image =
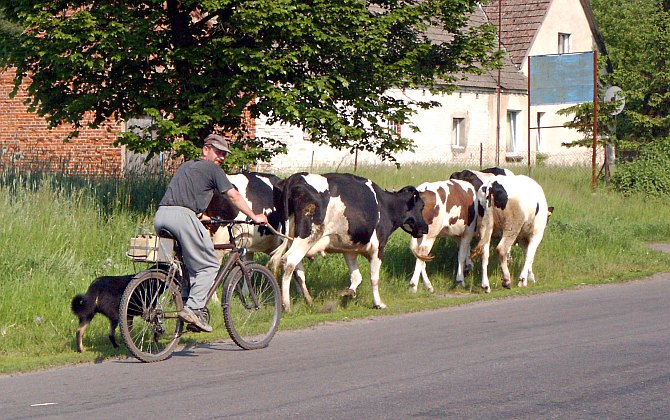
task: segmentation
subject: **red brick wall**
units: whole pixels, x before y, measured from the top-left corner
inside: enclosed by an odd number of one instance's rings
[[[103,175],[121,176],[124,172],[125,149],[112,145],[116,135],[122,128],[122,124],[112,121],[98,129],[81,129],[78,137],[68,142],[63,141],[72,129],[68,126],[62,126],[50,130],[44,119],[29,111],[23,101],[28,97],[24,88],[13,98],[8,97],[13,88],[13,70],[0,73],[0,172],[5,168],[19,168],[25,170],[30,170],[94,176]],[[244,127],[249,136],[255,136],[255,121],[250,115],[249,110],[244,110]],[[172,172],[182,160],[165,162],[166,166],[165,171]]]
[[[63,142],[72,128],[64,126],[49,130],[46,120],[29,111],[23,103],[27,96],[24,88],[13,98],[8,97],[13,88],[13,70],[0,73],[0,167],[16,167],[27,170],[87,175],[121,175],[123,167],[123,149],[112,145],[116,135],[121,129],[121,123],[111,122],[98,129],[81,129],[79,137],[67,142]]]

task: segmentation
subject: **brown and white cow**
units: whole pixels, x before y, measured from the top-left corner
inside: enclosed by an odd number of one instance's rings
[[[426,271],[426,261],[432,259],[430,252],[434,243],[438,237],[451,237],[459,241],[458,264],[456,279],[459,284],[463,285],[465,272],[469,271],[472,266],[469,256],[471,242],[476,232],[476,191],[470,182],[455,180],[422,183],[417,189],[424,203],[423,216],[428,226],[428,232],[420,238],[411,238],[410,248],[416,259],[415,269],[410,282],[410,292],[416,293],[420,275],[427,290],[433,293],[433,288]]]
[[[423,203],[415,187],[408,186],[397,192],[385,191],[370,180],[353,174],[332,173],[323,175],[303,173],[297,173],[284,180],[277,191],[275,206],[286,222],[288,235],[294,240],[286,240],[270,260],[275,272],[283,265],[282,290],[282,301],[286,310],[290,309],[289,285],[293,271],[304,257],[311,257],[326,252],[342,253],[349,268],[351,282],[348,292],[353,296],[362,279],[358,266],[357,256],[362,255],[369,260],[374,308],[385,308],[378,291],[380,270],[387,241],[393,232],[400,226],[414,237],[420,237],[429,231],[422,215]],[[305,296],[310,295],[304,282],[301,286]]]
[[[536,181],[523,175],[511,176],[496,176],[482,185],[477,192],[477,207],[478,215],[481,219],[479,233],[480,239],[472,253],[471,258],[481,255],[482,263],[482,287],[486,293],[490,292],[487,269],[491,239],[493,235],[500,235],[501,239],[496,249],[502,270],[502,283],[504,287],[511,288],[511,278],[507,262],[510,249],[515,242],[519,243],[523,249],[525,256],[524,265],[519,277],[518,287],[526,287],[528,279],[535,283],[535,276],[532,269],[534,258],[538,247],[542,239],[548,219],[553,209],[548,207],[543,189]]]

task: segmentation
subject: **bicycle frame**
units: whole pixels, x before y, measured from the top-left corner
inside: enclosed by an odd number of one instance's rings
[[[221,265],[213,282],[207,294],[206,301],[207,305],[216,292],[217,288],[223,283],[235,266],[239,267],[244,276],[245,282],[249,291],[249,296],[253,302],[254,308],[259,308],[259,302],[253,287],[250,287],[250,282],[249,273],[243,262],[242,257],[246,252],[244,248],[239,248],[236,243],[232,230],[233,226],[237,224],[249,224],[249,222],[233,220],[214,220],[204,222],[204,224],[215,225],[226,225],[229,232],[230,243],[224,244],[215,244],[214,249],[221,250],[230,251],[230,255],[223,265]],[[181,287],[188,287],[188,285],[184,285],[183,264],[180,245],[177,241],[175,260],[170,265],[168,272],[168,279]],[[181,281],[177,275],[182,272]]]
[[[156,265],[136,276],[126,288],[121,299],[119,311],[121,315],[120,323],[123,339],[131,354],[143,362],[154,362],[162,360],[170,356],[184,331],[184,324],[178,315],[183,307],[183,299],[189,282],[187,274],[184,270],[182,249],[176,240],[173,257],[169,262]],[[218,245],[214,249],[230,251],[225,263],[221,264],[205,298],[208,304],[220,285],[222,293],[223,322],[232,340],[240,347],[246,350],[253,350],[267,347],[278,328],[281,315],[280,288],[270,270],[260,264],[242,259],[246,252],[245,247],[238,247],[232,229],[235,224],[254,224],[254,222],[226,221],[217,219],[208,223],[220,225],[226,224],[230,235],[230,243]],[[195,332],[200,330],[189,329],[190,323],[185,330]],[[172,237],[164,232],[158,232],[166,237]]]

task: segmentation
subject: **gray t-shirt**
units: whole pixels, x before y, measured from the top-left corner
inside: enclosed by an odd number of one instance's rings
[[[208,206],[215,191],[222,194],[233,187],[222,168],[216,164],[202,159],[195,159],[184,163],[178,169],[168,186],[165,194],[159,204],[159,206],[180,206],[188,208],[192,210],[196,213],[204,212]]]

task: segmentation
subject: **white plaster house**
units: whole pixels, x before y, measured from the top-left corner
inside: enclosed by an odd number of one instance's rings
[[[415,141],[415,151],[396,154],[399,163],[404,164],[416,162],[445,164],[475,167],[496,165],[503,166],[513,163],[528,165],[529,131],[531,164],[535,163],[539,152],[548,164],[591,164],[592,151],[584,148],[564,148],[561,143],[580,138],[576,131],[564,128],[528,129],[529,114],[532,127],[544,127],[561,126],[567,119],[555,112],[570,105],[545,105],[528,107],[528,56],[591,51],[604,52],[604,44],[598,33],[593,14],[587,0],[489,0],[487,5],[481,6],[471,17],[472,24],[476,25],[487,20],[499,28],[500,42],[507,53],[503,69],[468,78],[458,83],[458,90],[450,95],[433,95],[421,89],[390,92],[395,95],[438,101],[443,106],[418,112],[412,121],[421,131],[415,134],[407,127],[400,127],[402,135]],[[277,125],[269,126],[261,118],[256,125],[256,136],[270,136],[286,141],[289,154],[275,157],[270,164],[272,170],[285,171],[316,170],[320,167],[350,167],[356,164],[383,164],[378,157],[364,152],[354,155],[347,151],[317,145],[305,140],[303,131],[295,127]],[[436,30],[428,34],[438,41],[449,35]],[[496,94],[499,79],[500,95]]]

